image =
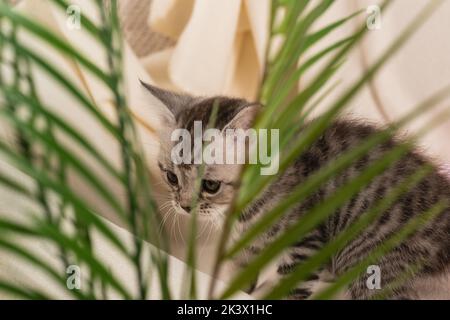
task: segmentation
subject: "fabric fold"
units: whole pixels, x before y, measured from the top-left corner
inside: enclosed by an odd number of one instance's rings
[[[177,9],[176,5],[181,1],[173,1],[153,0],[149,23],[154,30],[173,37],[178,40],[172,51],[166,50],[164,56],[158,53],[146,57],[143,61],[149,74],[155,79],[161,79],[160,86],[199,95],[210,95],[221,94],[242,97],[252,100],[256,98],[258,88],[263,71],[265,53],[267,41],[270,2],[266,0],[239,0],[213,1],[197,0],[192,3],[192,9],[190,13],[184,12],[183,18],[175,21],[174,17],[180,16],[179,10],[190,8],[189,4],[184,4]],[[167,21],[172,21],[169,27]],[[190,16],[186,23],[186,16]]]

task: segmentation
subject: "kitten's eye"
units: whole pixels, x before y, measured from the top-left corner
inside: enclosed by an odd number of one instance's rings
[[[218,192],[220,188],[222,182],[210,180],[203,180],[202,183],[202,187],[203,191],[208,192],[206,193],[214,194]]]
[[[177,186],[178,184],[178,180],[177,175],[170,171],[167,171],[166,174],[168,180],[170,184],[175,185],[173,186]]]

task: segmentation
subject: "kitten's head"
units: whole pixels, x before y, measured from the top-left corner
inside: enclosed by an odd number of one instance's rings
[[[222,218],[234,196],[241,166],[237,164],[181,164],[175,164],[172,158],[172,150],[179,141],[171,141],[172,132],[176,129],[185,129],[190,132],[193,145],[194,129],[194,121],[201,121],[201,125],[204,132],[212,122],[211,118],[215,104],[218,108],[214,128],[220,130],[220,139],[225,138],[225,129],[250,129],[260,105],[248,102],[244,100],[224,97],[200,98],[168,91],[143,83],[144,87],[164,104],[170,112],[164,119],[163,129],[160,133],[160,147],[158,161],[163,179],[168,188],[170,195],[169,204],[175,211],[181,214],[189,214],[195,197],[194,192],[200,174],[199,170],[204,170],[198,197],[197,212],[199,216],[213,222],[219,222]]]

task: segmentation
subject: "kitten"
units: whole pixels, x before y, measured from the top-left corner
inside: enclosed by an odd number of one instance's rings
[[[174,128],[184,128],[192,132],[194,120],[200,120],[205,128],[209,122],[215,101],[219,101],[216,128],[222,130],[226,128],[249,128],[260,106],[243,100],[223,97],[197,98],[173,93],[144,84],[149,91],[166,105],[172,114],[161,137],[161,147],[159,157],[159,165],[165,180],[171,189],[172,204],[181,213],[189,213],[195,183],[200,165],[173,165],[170,155],[175,142],[170,141],[170,134]],[[399,278],[408,266],[423,260],[425,265],[420,272],[390,293],[390,299],[415,299],[433,296],[450,297],[449,277],[450,263],[450,209],[446,209],[443,213],[406,240],[375,264],[380,267],[382,287]],[[288,299],[306,299],[365,257],[368,252],[404,226],[407,221],[429,209],[441,199],[450,199],[450,182],[434,168],[432,173],[399,199],[371,225],[339,252],[335,253],[330,262],[291,292]],[[386,196],[395,185],[430,161],[417,151],[411,151],[380,175],[323,223],[300,241],[287,249],[268,272],[268,278],[262,280],[262,285],[256,285],[255,296],[262,296],[282,278],[290,273],[294,267],[309,257],[346,228],[377,201]],[[358,145],[378,130],[374,127],[363,122],[344,120],[337,120],[282,174],[256,199],[241,213],[236,226],[236,234],[242,234],[310,175],[344,152]],[[372,149],[368,154],[322,186],[317,192],[285,214],[271,229],[257,239],[235,262],[242,267],[285,230],[300,219],[307,211],[333,194],[343,185],[399,143],[396,139],[392,139]],[[206,165],[199,198],[199,215],[215,221],[223,221],[225,211],[234,197],[240,165]],[[349,286],[343,297],[354,299],[368,299],[378,292],[366,286],[367,275],[363,275]],[[425,287],[433,287],[431,294],[423,292]],[[432,279],[446,279],[439,282]]]

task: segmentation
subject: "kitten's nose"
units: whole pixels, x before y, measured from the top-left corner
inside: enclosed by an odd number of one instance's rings
[[[190,213],[191,209],[191,207],[189,206],[180,206],[188,213]]]

